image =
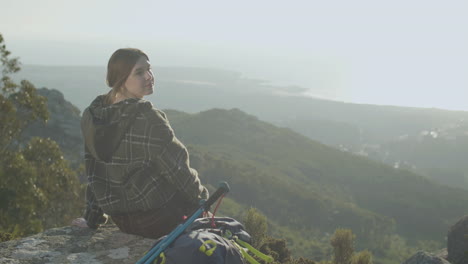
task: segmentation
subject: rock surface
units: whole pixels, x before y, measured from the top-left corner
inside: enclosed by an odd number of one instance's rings
[[[451,227],[448,233],[447,240],[448,259],[451,263],[456,264],[468,264],[468,215],[459,220],[458,222]]]
[[[451,264],[446,260],[437,256],[435,256],[426,252],[420,251],[414,255],[410,258],[401,264]]]
[[[153,244],[155,240],[127,234],[120,232],[118,228],[114,225],[107,225],[96,230],[86,228],[72,227],[66,227],[50,229],[44,232],[25,238],[0,243],[0,264],[20,264],[27,263],[40,264],[57,263],[82,264],[134,263],[140,259],[144,254]]]

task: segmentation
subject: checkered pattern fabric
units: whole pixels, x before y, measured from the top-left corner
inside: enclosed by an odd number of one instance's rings
[[[208,196],[207,190],[201,184],[196,170],[190,167],[188,152],[184,145],[176,138],[165,113],[153,107],[150,102],[139,99],[128,99],[112,105],[103,105],[104,97],[100,96],[84,111],[82,121],[82,131],[85,138],[85,163],[88,182],[86,193],[87,205],[84,217],[90,227],[96,227],[105,221],[104,213],[110,215],[118,215],[143,212],[162,208],[176,195],[182,197],[189,204],[198,204],[199,200]]]

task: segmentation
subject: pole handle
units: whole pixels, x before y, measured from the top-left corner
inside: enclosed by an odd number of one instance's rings
[[[215,203],[221,196],[229,192],[230,190],[228,183],[223,181],[223,182],[220,183],[218,188],[209,198],[203,205],[204,209],[207,210],[211,207],[211,205]]]

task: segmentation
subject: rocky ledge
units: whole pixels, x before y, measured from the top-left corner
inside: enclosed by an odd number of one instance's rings
[[[447,238],[447,248],[437,254],[433,254],[426,252],[418,252],[409,259],[402,264],[468,264],[468,215],[462,218],[455,224],[451,227],[448,233]]]
[[[0,264],[21,264],[25,263],[40,264],[64,263],[73,264],[87,264],[134,263],[139,260],[150,247],[154,244],[155,240],[122,233],[114,224],[108,224],[96,230],[76,227],[66,227],[51,229],[29,237],[0,243]],[[447,238],[448,242],[448,248],[435,254],[424,252],[418,252],[402,264],[468,264],[468,216],[465,216],[449,229]]]
[[[66,227],[50,229],[44,232],[25,238],[0,243],[0,264],[20,264],[25,263],[40,264],[57,263],[82,264],[134,263],[140,259],[144,254],[153,244],[155,240],[127,234],[120,232],[116,226],[112,225],[107,225],[97,230],[88,229],[76,227]]]

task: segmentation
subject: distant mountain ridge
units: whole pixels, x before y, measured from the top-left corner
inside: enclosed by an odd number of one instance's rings
[[[365,156],[392,166],[411,170],[449,186],[468,189],[468,167],[464,157],[468,156],[468,112],[453,111],[405,107],[369,105],[346,103],[293,95],[305,91],[300,87],[288,87],[272,86],[264,81],[245,78],[239,73],[213,69],[173,67],[155,67],[156,83],[155,94],[147,98],[161,109],[168,108],[193,113],[214,108],[238,108],[263,120],[282,127],[288,127],[308,137],[347,152]],[[75,66],[71,67],[53,66],[37,66],[25,65],[17,78],[26,78],[37,85],[60,90],[75,105],[82,111],[98,94],[106,93],[109,89],[105,84],[105,67],[95,67]]]

